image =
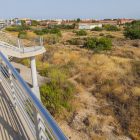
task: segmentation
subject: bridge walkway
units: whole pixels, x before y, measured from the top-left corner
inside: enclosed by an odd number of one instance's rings
[[[13,107],[12,99],[10,99],[10,97],[9,93],[5,87],[3,83],[0,83],[0,140],[28,140],[32,138],[32,136],[28,130],[28,128],[25,123],[23,118],[19,111]]]

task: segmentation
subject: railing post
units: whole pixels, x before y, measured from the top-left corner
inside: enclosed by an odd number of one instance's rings
[[[9,77],[11,89],[14,102],[14,105],[17,110],[18,106],[17,108],[16,96],[14,87],[12,74],[11,70],[7,67],[8,69]]]
[[[42,41],[41,36],[39,36],[40,38],[40,46],[42,46]]]
[[[2,82],[2,76],[1,65],[0,68],[0,82]],[[0,64],[2,64],[2,59],[0,57]]]
[[[23,52],[24,54],[24,45],[22,40],[22,44]]]
[[[21,43],[20,39],[18,39],[18,44],[20,50],[20,41]]]
[[[32,78],[32,82],[33,86],[32,90],[34,94],[35,94],[39,101],[40,100],[41,102],[39,87],[38,88],[37,78],[36,65],[35,60],[35,56],[31,57],[30,58],[31,72]],[[33,106],[34,123],[35,123],[36,134],[37,140],[42,140],[42,136],[45,140],[45,137],[44,133],[40,130],[42,129],[45,133],[45,128],[43,124],[42,125],[41,120],[43,123],[43,121],[40,115],[37,111],[35,107]]]

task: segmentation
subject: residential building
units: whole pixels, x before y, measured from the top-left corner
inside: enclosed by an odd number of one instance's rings
[[[14,21],[18,21],[18,18],[14,18]]]
[[[40,22],[42,20],[38,19],[36,21]]]
[[[117,24],[124,24],[128,22],[131,22],[137,19],[118,19],[117,22]]]
[[[117,25],[117,20],[106,19],[104,20],[99,20],[99,23],[102,24],[107,25],[108,24],[113,25]]]
[[[26,21],[26,25],[31,25],[31,21],[29,20],[30,21]]]
[[[21,18],[21,20],[29,21],[31,19],[29,18]]]
[[[60,22],[62,22],[62,19],[55,19],[55,21]]]
[[[75,23],[76,22],[61,22],[62,25],[71,25]]]
[[[89,22],[91,23],[86,22],[88,23],[84,22],[85,23],[79,22],[78,24],[77,22],[75,28],[80,29],[91,29],[97,27],[102,27],[102,24],[98,23],[93,23]]]
[[[84,19],[81,21],[89,21],[91,19]]]
[[[48,25],[49,22],[45,21],[41,21],[40,20],[39,25]]]
[[[48,24],[49,26],[53,26],[61,24],[61,22],[49,22]]]

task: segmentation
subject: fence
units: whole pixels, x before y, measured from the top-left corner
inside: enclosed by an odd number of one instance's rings
[[[18,108],[28,127],[31,132],[32,135],[35,140],[64,140],[68,139],[55,121],[50,114],[42,104],[37,98],[25,82],[20,76],[11,64],[4,55],[0,52],[0,80],[5,86],[13,99],[14,103],[14,107],[17,109]],[[35,122],[36,118],[38,120]],[[38,117],[37,115],[38,113]]]
[[[23,40],[20,39],[22,38],[18,38],[6,33],[2,31],[0,31],[0,43],[0,47],[4,48],[18,52],[22,53],[26,53],[35,51],[39,50],[43,48],[43,38],[44,37],[40,36],[35,39]],[[0,27],[0,30],[1,30],[10,24],[6,24],[4,25],[2,26],[4,27]]]

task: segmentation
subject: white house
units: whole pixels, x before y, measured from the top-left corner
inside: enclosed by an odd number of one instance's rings
[[[96,27],[102,27],[102,24],[98,23],[79,23],[78,29],[92,29]]]

